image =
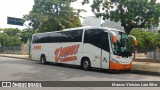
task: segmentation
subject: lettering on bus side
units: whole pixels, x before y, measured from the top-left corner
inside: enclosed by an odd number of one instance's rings
[[[41,45],[35,45],[34,48],[34,50],[40,50],[41,49]]]
[[[75,56],[77,53],[80,45],[78,44],[75,45],[64,47],[57,48],[54,53],[55,55],[55,60],[57,63],[60,59],[60,62],[64,62],[77,60],[77,57]]]

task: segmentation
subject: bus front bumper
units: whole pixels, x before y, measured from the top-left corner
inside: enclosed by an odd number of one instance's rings
[[[131,62],[130,64],[123,64],[117,63],[110,61],[110,65],[109,69],[112,70],[131,70],[132,66]]]

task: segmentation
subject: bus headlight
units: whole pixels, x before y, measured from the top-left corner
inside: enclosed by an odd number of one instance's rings
[[[112,58],[112,60],[111,58],[112,62],[117,63],[121,63],[115,59]]]

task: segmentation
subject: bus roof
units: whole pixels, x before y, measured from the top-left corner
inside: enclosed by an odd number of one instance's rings
[[[121,30],[115,29],[115,28],[108,28],[108,27],[94,27],[94,26],[84,26],[84,27],[68,28],[68,29],[65,29],[61,31],[70,31],[70,30],[77,30],[77,29],[95,29],[96,28],[96,29],[104,29],[110,31],[110,30],[114,30],[114,31],[121,31]],[[123,32],[123,31],[122,31]]]
[[[32,35],[39,34],[49,33],[58,32],[69,31],[81,29],[103,29],[109,31],[111,30],[116,31],[125,32],[114,28],[103,27],[99,27],[89,26],[83,26],[85,27],[81,27],[71,28],[65,29],[58,31],[47,32],[41,33],[36,33]]]

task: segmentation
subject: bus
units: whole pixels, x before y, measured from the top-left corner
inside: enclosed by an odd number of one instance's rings
[[[65,29],[61,31],[58,31],[50,32],[33,34],[32,38],[31,51],[31,59],[35,60],[39,60],[42,64],[45,64],[49,62],[58,63],[68,64],[77,65],[81,66],[84,70],[90,70],[92,67],[113,70],[131,70],[132,66],[132,57],[133,59],[132,53],[132,49],[135,44],[136,47],[137,43],[136,38],[133,36],[129,36],[124,32],[123,31],[111,28],[103,27],[77,27],[79,28],[75,28]],[[131,41],[128,37],[132,37],[134,42],[133,45],[129,42]]]

